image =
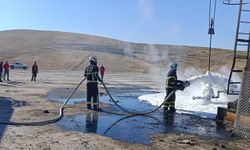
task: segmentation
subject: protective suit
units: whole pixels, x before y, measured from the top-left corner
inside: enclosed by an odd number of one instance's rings
[[[98,80],[101,81],[101,80],[98,74],[99,70],[98,66],[97,65],[97,61],[95,57],[96,56],[90,56],[89,60],[90,64],[90,65],[86,67],[84,74],[84,75],[87,79],[87,107],[88,109],[92,109],[92,104],[94,110],[98,110],[99,108],[99,104],[98,87]],[[90,100],[93,98],[93,101]]]
[[[183,83],[185,82],[178,80],[177,81],[177,76],[176,72],[177,68],[177,64],[175,63],[173,63],[170,65],[170,69],[167,76],[166,81],[166,87],[165,85],[166,93],[166,97],[173,91],[176,89],[178,89],[183,90],[184,88]],[[175,111],[175,101],[176,97],[175,93],[164,103],[163,107],[165,112],[166,111],[169,111],[174,113]]]

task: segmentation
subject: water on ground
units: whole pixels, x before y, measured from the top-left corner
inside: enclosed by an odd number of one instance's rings
[[[101,102],[106,104],[108,106],[99,111],[81,112],[78,114],[70,116],[65,116],[62,120],[57,123],[57,126],[64,130],[69,131],[74,131],[91,133],[95,133],[112,138],[114,139],[131,143],[136,143],[149,144],[153,135],[160,134],[166,134],[170,132],[183,132],[192,134],[196,134],[202,136],[210,138],[225,138],[229,137],[229,133],[225,131],[218,129],[217,128],[214,120],[212,119],[201,118],[200,116],[196,116],[184,113],[184,111],[178,111],[174,114],[170,114],[164,115],[163,111],[162,109],[150,115],[138,116],[126,114],[114,105],[110,100],[107,95],[103,95],[99,98]],[[109,88],[110,91],[114,98],[114,99],[118,100],[118,104],[131,110],[135,110],[146,111],[151,110],[157,107],[156,105],[153,105],[145,101],[138,100],[139,96],[147,94],[154,94],[156,90],[141,86],[121,85],[120,87],[118,86]],[[48,93],[48,98],[57,102],[63,103],[66,99],[61,96],[60,93],[70,93],[71,89],[55,89]],[[69,104],[73,105],[80,102],[84,102],[87,100],[84,98],[75,98],[71,99]]]

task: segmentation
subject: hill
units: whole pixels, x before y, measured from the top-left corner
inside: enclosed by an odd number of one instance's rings
[[[139,72],[148,72],[156,69],[167,68],[168,63],[171,61],[175,61],[179,63],[181,68],[185,68],[190,67],[205,71],[207,67],[208,57],[208,49],[203,47],[193,47],[187,46],[167,45],[136,43],[126,42],[108,38],[84,34],[50,31],[22,30],[9,30],[0,32],[0,59],[4,61],[8,60],[10,63],[14,61],[19,61],[27,64],[32,65],[33,61],[37,61],[41,69],[52,70],[82,70],[88,63],[88,59],[89,55],[94,54],[97,56],[99,65],[104,64],[109,71],[113,72],[124,72],[122,71],[130,72],[134,71]],[[212,70],[218,69],[222,66],[230,67],[232,62],[233,55],[232,51],[219,49],[213,49],[212,54]]]

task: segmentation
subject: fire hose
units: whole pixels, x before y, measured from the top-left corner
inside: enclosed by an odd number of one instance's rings
[[[54,119],[39,121],[22,122],[4,121],[1,121],[0,119],[0,124],[11,125],[17,125],[32,126],[39,126],[43,125],[50,124],[57,122],[62,119],[62,118],[64,115],[63,111],[64,111],[65,106],[68,102],[79,87],[86,79],[85,77],[76,87],[71,94],[63,104],[60,108],[59,110],[59,114],[58,117],[54,118]]]
[[[54,118],[54,119],[39,121],[20,122],[8,121],[4,121],[0,120],[0,124],[11,125],[16,125],[33,126],[39,126],[43,125],[50,124],[57,122],[63,118],[64,114],[63,110],[64,112],[65,107],[68,102],[72,97],[73,95],[79,87],[86,79],[85,77],[76,87],[67,99],[60,108],[58,117]],[[119,105],[113,98],[110,93],[103,81],[101,81],[102,84],[105,90],[114,104],[119,108],[124,111],[130,114],[135,115],[146,115],[154,112],[160,109],[169,98],[179,89],[175,88],[170,94],[165,97],[164,102],[156,108],[152,110],[146,112],[132,111]],[[191,84],[187,81],[184,81],[182,87],[184,87],[180,90],[183,90],[184,88],[189,86]]]
[[[112,101],[116,106],[125,112],[126,112],[133,115],[146,115],[154,112],[158,110],[163,106],[165,102],[167,102],[169,98],[173,96],[174,93],[178,90],[180,89],[176,88],[170,93],[170,94],[166,96],[163,102],[156,108],[152,110],[146,112],[132,111],[124,107],[120,106],[117,102],[117,101],[114,100],[106,86],[104,82],[102,80],[101,82],[105,90]],[[182,86],[181,90],[185,90],[183,89],[187,87],[191,85],[190,84],[188,81],[184,81],[186,82],[183,82],[181,86]]]

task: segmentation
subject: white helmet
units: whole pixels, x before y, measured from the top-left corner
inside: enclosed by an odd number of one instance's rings
[[[172,69],[175,69],[176,70],[178,65],[177,64],[176,62],[172,62],[170,65],[171,70]]]
[[[95,62],[96,64],[97,60],[95,55],[91,55],[89,58],[89,62]]]

